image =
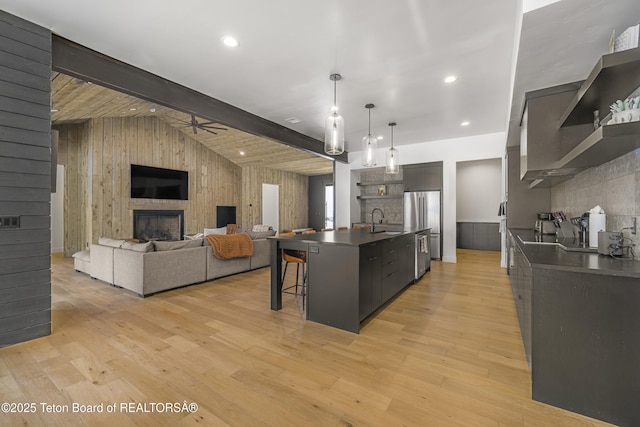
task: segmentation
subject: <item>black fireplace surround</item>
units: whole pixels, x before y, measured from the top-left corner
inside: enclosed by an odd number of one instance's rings
[[[133,210],[133,237],[141,242],[170,240],[174,241],[183,239],[184,231],[184,210]]]

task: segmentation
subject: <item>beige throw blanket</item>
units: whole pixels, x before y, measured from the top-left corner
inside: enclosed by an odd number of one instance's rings
[[[205,237],[212,247],[214,256],[220,259],[230,259],[238,257],[247,257],[253,255],[253,242],[247,233],[241,233],[239,234],[228,234],[224,235],[214,234],[210,234]]]

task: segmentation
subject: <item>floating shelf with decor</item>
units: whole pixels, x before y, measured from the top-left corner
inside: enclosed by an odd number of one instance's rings
[[[594,167],[615,159],[640,147],[640,121],[634,121],[625,123],[607,124],[609,117],[608,113],[610,105],[618,100],[631,96],[640,86],[640,47],[603,55],[600,59],[559,118],[560,131],[577,126],[594,123],[594,111],[599,111],[600,126],[583,138],[574,141],[562,157],[548,165],[547,171],[573,170],[572,175],[584,169]],[[528,188],[537,188],[553,186],[570,178],[570,176],[558,177],[551,173],[535,179]]]
[[[403,193],[388,193],[389,189],[387,186],[396,185],[402,185],[404,181],[400,180],[391,180],[387,181],[380,181],[360,182],[356,183],[357,186],[362,187],[369,187],[374,186],[378,187],[378,194],[364,194],[356,197],[358,200],[379,199],[399,199],[403,198]]]

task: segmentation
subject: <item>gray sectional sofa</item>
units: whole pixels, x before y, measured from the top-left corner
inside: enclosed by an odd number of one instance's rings
[[[213,249],[205,239],[186,240],[167,242],[132,243],[124,240],[100,238],[97,244],[91,244],[89,253],[90,263],[78,263],[80,257],[76,257],[76,269],[88,273],[91,277],[134,292],[142,297],[162,291],[211,280],[218,278],[267,266],[270,262],[270,242],[264,238],[253,239],[253,256],[228,259],[220,259],[214,256]]]

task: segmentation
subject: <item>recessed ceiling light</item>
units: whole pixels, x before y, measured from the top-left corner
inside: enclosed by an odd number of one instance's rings
[[[459,124],[462,126],[467,126],[471,123],[468,121],[464,121]]]
[[[457,79],[458,78],[454,75],[450,75],[446,77],[445,76],[444,82],[447,83],[451,83],[456,81]]]
[[[383,140],[384,138],[384,136],[377,136],[378,141],[379,140]]]
[[[151,108],[148,110],[152,113],[155,113],[156,112],[156,108]]]
[[[132,111],[136,111],[138,109],[136,108],[131,108],[128,110]]]
[[[283,120],[285,121],[292,124],[300,123],[301,121],[302,120],[296,117],[290,117]]]
[[[57,112],[60,110],[56,109],[52,109],[49,111],[53,112]]]
[[[239,43],[237,39],[231,36],[225,36],[223,37],[222,37],[221,41],[225,46],[234,48],[239,46]]]
[[[244,151],[239,151],[239,153],[242,157],[243,156],[246,154]]]

